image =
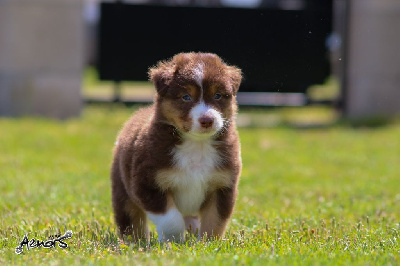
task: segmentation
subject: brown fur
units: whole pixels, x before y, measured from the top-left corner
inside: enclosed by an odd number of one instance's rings
[[[208,184],[206,197],[198,213],[201,224],[200,233],[220,237],[224,234],[226,225],[232,213],[236,198],[238,181],[241,169],[240,149],[237,132],[235,127],[236,101],[236,93],[239,87],[241,79],[241,71],[235,67],[228,66],[217,56],[213,54],[193,53],[175,55],[170,61],[161,62],[149,71],[150,78],[155,84],[157,91],[156,99],[152,106],[141,109],[126,122],[117,139],[111,173],[112,191],[112,200],[116,223],[122,235],[133,235],[134,239],[143,238],[148,238],[146,212],[157,213],[165,213],[171,206],[175,206],[173,199],[172,179],[175,169],[171,153],[176,147],[182,143],[182,134],[190,130],[191,119],[188,113],[202,95],[205,102],[220,112],[226,121],[223,130],[216,135],[214,145],[222,159],[215,176]],[[194,68],[198,62],[202,62],[204,66],[204,75],[202,88],[192,79]],[[182,101],[181,97],[187,93],[192,96],[193,102],[189,103]],[[222,93],[222,99],[216,102],[213,98],[216,92]]]

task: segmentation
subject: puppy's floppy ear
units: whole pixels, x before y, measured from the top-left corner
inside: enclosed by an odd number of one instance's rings
[[[233,93],[235,96],[240,86],[242,78],[242,70],[234,66],[227,66],[226,73],[229,78],[232,87]]]
[[[154,84],[156,88],[158,94],[163,95],[167,92],[170,83],[173,77],[175,70],[175,64],[174,64],[170,61],[161,61],[154,67],[150,68],[148,73],[150,79]]]

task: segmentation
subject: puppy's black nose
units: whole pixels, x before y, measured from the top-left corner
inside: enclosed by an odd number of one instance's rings
[[[205,128],[209,128],[212,127],[214,120],[212,117],[207,116],[203,116],[199,118],[199,122],[201,126],[201,127]]]

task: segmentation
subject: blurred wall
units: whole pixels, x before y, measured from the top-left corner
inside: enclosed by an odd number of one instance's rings
[[[81,108],[81,87],[84,51],[83,39],[84,35],[83,8],[83,0],[0,0],[0,116],[40,115],[61,118],[79,115]]]
[[[348,118],[356,118],[375,117],[380,116],[385,117],[400,113],[400,0],[351,0],[349,3],[349,21],[347,37],[347,57],[345,91],[345,112]]]

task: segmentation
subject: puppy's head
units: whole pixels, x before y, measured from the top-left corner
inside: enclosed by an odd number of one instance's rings
[[[236,94],[239,88],[242,76],[240,69],[226,64],[217,55],[208,53],[182,53],[176,55],[168,61],[159,62],[156,66],[149,71],[150,80],[153,81],[157,90],[157,109],[168,122],[177,128],[181,133],[198,138],[209,137],[217,133],[232,119],[236,112]]]

